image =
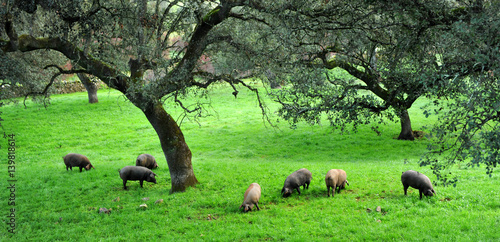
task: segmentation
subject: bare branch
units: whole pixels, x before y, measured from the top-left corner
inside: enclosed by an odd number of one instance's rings
[[[189,113],[192,113],[200,110],[201,108],[202,107],[198,106],[194,109],[190,109],[184,106],[182,102],[178,99],[178,92],[175,92],[174,95],[174,101],[179,104],[182,109]]]
[[[60,67],[56,65],[50,65],[46,66],[42,69],[47,69],[52,67],[58,69],[58,72],[54,74],[51,78],[50,82],[47,84],[42,92],[30,92],[26,94],[23,103],[26,108],[26,104],[25,103],[29,95],[44,95],[46,98],[48,95],[48,90],[53,84],[57,77],[63,74],[68,74],[85,73],[89,73],[85,70],[65,70]]]

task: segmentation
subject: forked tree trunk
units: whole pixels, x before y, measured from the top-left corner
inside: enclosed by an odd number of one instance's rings
[[[159,137],[162,149],[165,155],[168,165],[171,178],[172,186],[170,193],[185,191],[186,188],[197,184],[198,182],[195,176],[191,162],[192,154],[188,146],[185,141],[182,131],[173,118],[168,114],[161,104],[151,104],[144,112],[147,118],[157,133]]]
[[[399,135],[398,139],[401,140],[414,140],[413,129],[412,131],[410,116],[409,118],[408,110],[405,109],[399,113],[399,115],[401,126],[401,132]]]
[[[91,81],[89,77],[85,74],[81,73],[77,73],[77,75],[82,83],[86,89],[88,94],[89,102],[90,103],[98,103],[97,91],[98,89],[97,85]]]

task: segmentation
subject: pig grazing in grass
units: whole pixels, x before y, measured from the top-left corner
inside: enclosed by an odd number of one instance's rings
[[[149,169],[141,166],[126,166],[119,171],[120,176],[123,181],[124,188],[125,190],[127,189],[126,184],[128,180],[139,180],[141,188],[143,187],[143,181],[151,182],[157,184],[155,176],[158,176]]]
[[[304,168],[303,168],[296,171],[289,175],[286,179],[283,187],[280,193],[284,196],[282,197],[287,197],[291,195],[294,189],[296,189],[299,195],[301,194],[300,190],[300,186],[303,186],[303,189],[308,189],[310,183],[312,178],[312,173],[308,170]]]
[[[258,203],[261,196],[261,188],[259,184],[257,183],[252,183],[248,188],[244,194],[244,200],[240,207],[239,206],[240,210],[243,206],[244,208],[244,212],[246,212],[251,211],[254,205],[256,206],[257,210],[260,210]]]
[[[433,196],[433,194],[436,194],[431,183],[430,179],[425,175],[416,171],[410,170],[407,171],[402,173],[401,178],[402,183],[404,188],[404,194],[407,195],[407,190],[410,186],[414,188],[419,190],[420,198],[421,200],[422,198],[422,193],[426,196]]]
[[[136,162],[136,166],[141,166],[146,167],[150,169],[153,169],[158,167],[157,163],[155,159],[152,155],[146,154],[142,154],[138,156]]]
[[[332,197],[334,197],[336,189],[338,188],[337,194],[338,193],[339,193],[341,189],[345,189],[345,184],[349,185],[349,184],[346,178],[347,176],[345,171],[341,169],[332,169],[327,172],[327,173],[325,177],[325,181],[327,188],[327,193],[329,198],[330,194],[330,186],[332,189]]]
[[[69,169],[72,170],[72,167],[78,167],[80,168],[80,172],[82,172],[82,168],[85,168],[85,170],[89,170],[92,168],[94,168],[87,157],[83,155],[74,153],[70,153],[63,157],[63,158],[67,171],[69,167]]]

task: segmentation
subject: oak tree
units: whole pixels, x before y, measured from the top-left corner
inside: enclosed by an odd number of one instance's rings
[[[91,75],[101,80],[108,86],[121,92],[127,99],[141,110],[156,131],[169,168],[172,184],[171,192],[183,191],[188,187],[198,183],[192,167],[192,155],[179,126],[166,108],[175,103],[190,112],[200,111],[200,107],[188,107],[183,105],[183,97],[196,89],[206,90],[211,85],[222,82],[229,83],[234,89],[233,95],[237,96],[238,85],[249,88],[258,95],[257,90],[244,82],[242,78],[254,75],[252,71],[241,72],[222,62],[217,62],[217,59],[232,58],[232,63],[253,63],[249,54],[256,45],[254,40],[250,41],[248,36],[267,26],[254,15],[253,4],[248,1],[236,0],[207,1],[199,0],[183,1],[179,0],[165,1],[103,1],[99,0],[77,1],[49,0],[25,0],[21,1],[2,1],[2,30],[0,44],[2,58],[19,52],[35,54],[45,51],[60,53],[74,65],[69,71],[54,63],[45,68],[55,72],[46,78],[52,79],[61,74],[77,73],[83,75]],[[247,25],[245,32],[230,31],[238,24]],[[215,71],[212,65],[226,66]],[[247,64],[247,70],[256,66]]]

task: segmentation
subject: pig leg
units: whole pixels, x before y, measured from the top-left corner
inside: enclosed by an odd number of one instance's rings
[[[407,195],[407,190],[409,186],[410,185],[404,184],[403,183],[404,189],[404,195]]]
[[[296,189],[299,195],[301,194],[300,190],[300,186],[299,185]]]
[[[127,180],[123,180],[124,189],[126,190],[128,188],[126,186]]]
[[[79,167],[80,171],[81,173],[83,168],[83,167]]]
[[[330,194],[330,186],[327,186],[327,195],[329,198]]]
[[[143,180],[140,180],[140,185],[142,189],[143,187]]]
[[[420,201],[422,198],[422,194],[423,194],[422,190],[419,189]]]
[[[255,205],[258,211],[259,209],[260,211],[259,205],[258,207],[258,203],[255,203]]]

